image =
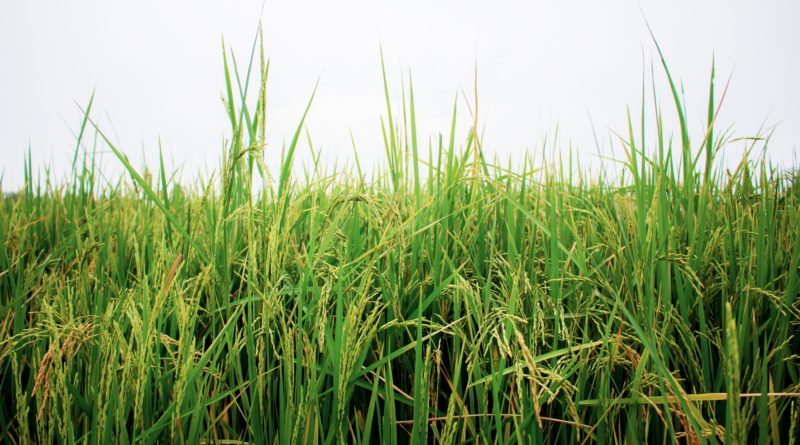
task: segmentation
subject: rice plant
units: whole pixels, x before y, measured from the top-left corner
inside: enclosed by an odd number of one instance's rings
[[[471,112],[455,101],[451,128],[427,145],[417,135],[413,87],[408,81],[402,104],[392,103],[384,69],[386,104],[381,127],[387,163],[370,173],[357,165],[332,171],[315,161],[301,169],[294,165],[313,93],[277,168],[264,162],[265,145],[268,61],[255,44],[246,71],[240,73],[224,48],[225,98],[231,133],[214,176],[180,186],[162,160],[154,172],[136,168],[92,119],[92,101],[88,101],[75,148],[72,177],[63,184],[35,174],[29,155],[23,189],[2,199],[0,214],[0,439],[4,443],[215,443],[219,444],[424,443],[691,443],[797,443],[800,436],[800,342],[796,336],[800,319],[800,180],[795,171],[771,166],[762,151],[765,139],[733,140],[715,127],[720,101],[711,71],[706,132],[690,135],[678,90],[663,62],[672,95],[664,107],[644,93],[639,117],[628,114],[628,134],[615,139],[620,175],[581,169],[567,156],[544,160],[531,156],[504,162],[487,160],[477,128],[457,129],[457,115]],[[83,150],[92,133],[126,169],[126,176],[103,181],[92,150]],[[718,154],[729,143],[748,144],[747,154],[734,169],[724,169]],[[677,139],[662,124],[662,112],[678,115]]]

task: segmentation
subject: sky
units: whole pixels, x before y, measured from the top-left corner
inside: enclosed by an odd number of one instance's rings
[[[379,119],[385,110],[380,65],[380,48],[384,54],[393,105],[399,108],[403,83],[413,79],[420,144],[449,131],[453,100],[459,100],[458,136],[465,139],[471,121],[467,106],[472,100],[476,64],[480,120],[487,156],[519,162],[526,153],[541,153],[544,142],[549,157],[571,152],[584,166],[600,162],[603,156],[621,158],[621,144],[611,135],[626,132],[627,109],[638,119],[644,76],[649,89],[651,68],[667,129],[678,134],[670,95],[646,21],[650,25],[685,96],[689,125],[695,145],[704,137],[709,77],[713,58],[716,62],[718,93],[731,80],[717,122],[718,129],[730,129],[731,138],[771,134],[767,155],[770,161],[785,168],[796,167],[800,128],[800,26],[800,2],[795,0],[753,1],[517,1],[260,1],[48,1],[0,2],[0,171],[4,191],[14,190],[22,184],[24,160],[29,150],[36,173],[48,170],[59,181],[69,173],[82,111],[94,91],[93,120],[137,166],[157,164],[160,143],[169,168],[179,169],[181,182],[208,176],[219,163],[221,148],[230,131],[223,104],[222,40],[244,64],[259,23],[263,26],[265,49],[271,61],[268,96],[267,160],[276,169],[282,145],[290,139],[318,79],[320,84],[306,124],[316,148],[321,148],[323,165],[333,167],[353,159],[352,134],[361,163],[368,168],[385,162]],[[105,178],[117,178],[122,168],[109,152],[101,151],[100,161]],[[733,142],[724,148],[725,163],[739,161],[745,142]],[[306,141],[298,147],[301,163],[310,159]]]

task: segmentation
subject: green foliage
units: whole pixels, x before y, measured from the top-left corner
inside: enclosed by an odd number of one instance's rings
[[[216,179],[187,190],[174,183],[161,160],[158,176],[138,171],[100,129],[93,128],[131,176],[100,186],[93,155],[80,155],[85,131],[92,129],[90,100],[81,127],[71,180],[62,186],[38,182],[27,159],[25,189],[0,204],[0,439],[8,443],[646,443],[790,443],[798,425],[800,288],[800,182],[797,176],[746,158],[732,171],[722,171],[715,158],[726,141],[713,132],[717,112],[712,73],[706,134],[693,146],[676,86],[668,78],[681,127],[680,148],[664,132],[657,106],[652,145],[645,137],[645,100],[639,135],[630,116],[620,182],[588,177],[561,162],[540,168],[528,156],[510,168],[484,160],[476,127],[458,144],[455,106],[450,134],[425,148],[417,139],[413,90],[409,79],[400,118],[393,111],[385,72],[386,115],[382,123],[388,166],[367,180],[360,169],[323,172],[316,163],[301,181],[292,174],[309,102],[274,179],[264,162],[268,60],[256,60],[254,43],[244,80],[224,46],[225,100],[232,131]],[[247,85],[259,85],[255,103],[248,104]]]

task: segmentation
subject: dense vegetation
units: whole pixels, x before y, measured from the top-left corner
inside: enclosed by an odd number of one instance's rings
[[[629,133],[617,141],[622,174],[615,179],[599,170],[591,178],[569,162],[536,162],[530,157],[507,164],[487,161],[472,126],[464,140],[457,136],[455,106],[451,131],[423,147],[417,144],[413,88],[409,82],[401,109],[392,108],[384,73],[387,106],[382,124],[388,165],[370,176],[358,166],[329,173],[315,161],[302,170],[292,167],[305,114],[276,172],[263,163],[268,64],[261,57],[242,78],[225,57],[226,101],[232,131],[217,176],[185,188],[176,184],[162,162],[157,172],[138,171],[92,122],[90,101],[80,132],[72,178],[62,185],[35,178],[28,160],[24,190],[2,200],[0,216],[0,441],[11,443],[536,443],[789,443],[800,435],[799,391],[800,181],[792,172],[770,167],[753,149],[737,167],[723,171],[715,155],[730,139],[713,131],[717,109],[712,72],[706,132],[691,139],[677,91],[669,78],[680,127],[675,141],[662,129],[660,106],[642,106],[640,119],[628,117]],[[130,174],[111,182],[101,181],[91,151],[81,149],[84,134],[95,132]],[[247,84],[257,85],[257,97],[248,105]],[[648,113],[659,124],[645,133]],[[755,150],[763,140],[741,141]]]

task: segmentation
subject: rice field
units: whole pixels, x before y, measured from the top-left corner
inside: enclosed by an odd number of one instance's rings
[[[457,129],[455,117],[473,113],[460,99],[453,105],[453,125],[429,143],[417,134],[413,85],[403,84],[403,103],[392,103],[385,71],[386,108],[381,115],[386,164],[366,172],[358,162],[331,172],[316,161],[294,166],[298,147],[305,143],[304,114],[277,167],[264,162],[267,103],[268,62],[261,53],[240,73],[225,52],[225,98],[231,133],[214,176],[179,185],[162,161],[154,171],[136,168],[92,120],[91,100],[85,107],[70,179],[56,184],[27,161],[24,189],[3,196],[0,216],[0,442],[13,444],[200,443],[216,444],[441,443],[581,443],[789,444],[800,439],[800,297],[800,178],[795,170],[771,166],[760,138],[735,141],[714,126],[723,94],[710,73],[706,132],[690,135],[678,89],[663,64],[673,95],[660,104],[644,89],[642,107],[627,114],[628,132],[615,138],[619,174],[581,169],[570,154],[544,160],[534,155],[502,162],[488,160],[475,128]],[[120,178],[103,179],[89,143],[94,138],[127,170]],[[719,153],[732,142],[749,146],[736,168],[723,168]],[[678,116],[679,128],[664,129],[662,112]]]

